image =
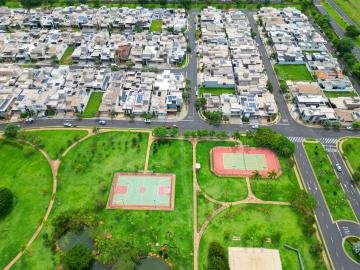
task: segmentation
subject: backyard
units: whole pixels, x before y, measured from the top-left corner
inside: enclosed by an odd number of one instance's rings
[[[25,245],[31,237],[40,223],[48,205],[51,197],[52,187],[52,176],[50,167],[44,156],[34,148],[28,145],[17,142],[7,142],[0,139],[0,187],[6,187],[14,194],[15,200],[12,210],[6,217],[0,220],[0,268],[3,269],[16,255]]]
[[[98,112],[98,110],[102,101],[102,99],[104,92],[92,92],[92,93],[89,100],[85,110],[82,114],[81,116],[85,118],[90,118],[95,117]]]
[[[207,270],[207,251],[210,243],[216,241],[222,244],[225,248],[230,247],[262,247],[266,248],[279,249],[283,269],[300,269],[296,253],[283,248],[285,243],[294,247],[300,250],[303,260],[305,269],[326,269],[321,255],[317,254],[316,256],[310,253],[310,247],[319,242],[314,234],[310,237],[303,234],[301,224],[303,224],[303,216],[296,213],[290,206],[260,205],[244,205],[232,206],[225,210],[212,221],[207,228],[200,242],[199,259],[199,270]],[[236,240],[232,240],[234,236]]]
[[[149,32],[158,32],[158,33],[162,32],[162,28],[163,22],[162,20],[153,20],[151,23],[149,30]]]
[[[341,92],[335,91],[337,92],[332,92],[324,91],[326,97],[329,98],[346,97],[356,97],[358,96],[356,92],[343,92],[339,91]]]
[[[75,49],[74,47],[68,47],[65,51],[59,62],[60,65],[68,65],[72,63],[72,59],[71,57]]]
[[[230,94],[235,94],[235,89],[233,88],[216,88],[203,87],[199,88],[199,94],[202,95],[206,93],[209,93],[213,95]]]
[[[357,221],[349,202],[341,185],[338,179],[327,155],[322,145],[319,143],[307,142],[309,143],[304,143],[306,152],[318,181],[333,219],[334,220],[348,220]]]
[[[213,147],[218,146],[233,146],[236,144],[233,142],[211,141],[202,141],[197,144],[196,151],[196,162],[201,164],[201,169],[197,173],[197,180],[199,185],[203,192],[207,194],[211,197],[217,200],[222,201],[238,201],[246,198],[247,194],[247,188],[246,183],[244,178],[230,177],[219,177],[215,175],[211,172],[210,165],[209,152]]]
[[[313,81],[314,79],[312,75],[310,73],[307,68],[305,64],[296,65],[288,64],[290,65],[284,64],[275,64],[274,68],[279,79],[284,81],[288,80],[293,81]]]

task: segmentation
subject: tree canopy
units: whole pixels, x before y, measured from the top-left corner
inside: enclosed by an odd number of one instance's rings
[[[19,128],[15,125],[13,124],[10,124],[6,125],[4,133],[5,137],[9,139],[12,138],[16,138]]]
[[[13,204],[13,195],[11,191],[7,188],[3,188],[0,188],[0,219],[4,217],[8,214],[9,214],[12,208]]]
[[[91,251],[86,247],[80,244],[77,244],[70,249],[66,252],[65,253],[62,259],[64,265],[66,269],[73,270],[82,270],[89,269],[91,265],[92,258]]]
[[[220,243],[216,242],[211,242],[209,247],[208,254],[208,270],[228,270],[230,269],[226,252],[224,248]]]

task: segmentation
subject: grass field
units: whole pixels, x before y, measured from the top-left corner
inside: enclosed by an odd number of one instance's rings
[[[202,95],[205,93],[209,93],[213,95],[230,94],[235,94],[235,89],[233,88],[214,88],[203,87],[199,88],[199,94]]]
[[[357,243],[355,242],[359,241],[359,238],[355,237],[347,237],[344,242],[343,246],[345,251],[348,255],[350,257],[357,262],[360,263],[360,256],[353,253],[353,243]]]
[[[343,154],[348,161],[350,162],[351,166],[354,170],[358,168],[360,168],[360,160],[358,150],[359,152],[360,146],[360,138],[349,138],[344,141],[342,145]]]
[[[197,144],[196,151],[197,151],[196,156],[197,163],[200,163],[201,169],[197,173],[197,179],[198,183],[202,190],[206,193],[211,197],[217,200],[224,201],[236,201],[241,200],[246,198],[247,194],[247,189],[245,179],[243,178],[219,177],[213,174],[210,169],[209,151],[216,146],[234,146],[235,144],[231,142],[211,141],[202,141]]]
[[[353,22],[355,22],[360,28],[360,15],[359,17],[360,11],[360,0],[350,0],[346,1],[340,0],[334,0],[337,5],[348,15]]]
[[[293,167],[293,162],[290,161],[284,158],[278,157],[281,166],[282,174],[278,178],[274,179],[250,179],[251,188],[256,197],[263,200],[272,201],[284,201],[288,202],[292,199],[294,192],[300,189]]]
[[[12,191],[15,197],[14,206],[11,213],[3,219],[0,220],[0,268],[3,269],[7,263],[11,261],[27,242],[31,237],[42,220],[51,197],[52,187],[52,177],[51,170],[44,156],[30,146],[18,143],[10,144],[0,140],[0,187],[7,187]],[[22,145],[26,149],[32,151],[32,154],[21,149]]]
[[[201,227],[207,218],[209,218],[212,213],[217,209],[221,207],[220,205],[213,203],[206,199],[202,193],[198,193],[197,196],[197,218],[198,231],[200,231]]]
[[[162,32],[162,28],[163,22],[162,20],[153,20],[151,23],[149,30],[149,32],[157,32],[161,33]]]
[[[200,243],[199,256],[199,270],[206,270],[207,260],[206,258],[209,245],[212,241],[217,241],[221,243],[226,247],[262,247],[279,249],[283,269],[300,269],[297,257],[295,253],[284,248],[285,243],[297,248],[300,250],[303,260],[305,269],[326,269],[323,260],[320,256],[313,257],[309,251],[310,245],[317,242],[316,236],[309,237],[304,235],[302,229],[303,217],[299,215],[289,206],[238,205],[227,209],[215,218],[209,225],[206,230]],[[233,236],[241,237],[241,241],[232,241]],[[266,240],[271,237],[271,244]]]
[[[35,131],[29,131],[25,132],[25,139],[30,142],[34,142],[34,139],[40,139],[41,143],[40,147],[46,151],[49,155],[51,159],[55,160],[58,159],[65,150],[68,147],[76,141],[86,136],[89,133],[85,130],[37,130]]]
[[[330,92],[324,91],[325,96],[329,98],[346,97],[356,97],[358,96],[356,92]]]
[[[95,200],[103,201],[105,207],[112,180],[112,176],[115,171],[130,172],[143,170],[145,161],[148,135],[144,133],[109,132],[92,137],[82,142],[71,150],[65,158],[60,168],[59,175],[59,184],[57,198],[51,218],[64,211],[76,208],[88,209],[98,214],[103,222],[102,229],[107,232],[111,232],[114,240],[130,241],[136,247],[150,249],[150,251],[158,251],[161,246],[166,245],[177,247],[168,251],[170,261],[176,264],[178,269],[192,269],[193,260],[191,255],[192,249],[192,149],[191,143],[184,141],[174,141],[156,146],[156,150],[151,152],[149,168],[155,172],[170,172],[176,174],[176,184],[175,211],[136,211],[95,209]],[[43,244],[41,236],[30,249],[32,256],[24,256],[13,269],[53,269],[57,268],[58,259],[55,255],[54,263],[52,262],[49,250]],[[138,146],[133,147],[132,142],[135,137],[138,141]],[[173,152],[177,152],[177,158],[173,159]],[[50,231],[50,226],[46,226],[45,231]],[[158,248],[154,243],[159,243]]]
[[[68,65],[72,63],[72,59],[71,57],[75,49],[74,47],[68,47],[65,51],[59,62],[60,65]]]
[[[354,214],[345,194],[341,186],[328,157],[323,147],[320,143],[304,143],[307,154],[312,165],[314,171],[323,193],[327,204],[330,210],[332,216],[334,220],[339,220],[343,219],[356,221]]]
[[[102,99],[104,92],[92,92],[92,93],[89,100],[85,110],[82,114],[82,117],[86,118],[90,118],[95,117],[98,111],[100,105],[102,101]]]
[[[275,64],[274,68],[279,79],[280,80],[284,80],[284,81],[288,80],[295,81],[313,81],[314,79],[310,73],[305,65],[285,65]]]

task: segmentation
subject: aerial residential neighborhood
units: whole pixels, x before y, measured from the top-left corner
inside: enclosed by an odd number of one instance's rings
[[[0,0],[0,269],[129,270],[351,270],[360,269],[360,82],[360,5],[357,0],[255,1],[182,1],[42,0]]]

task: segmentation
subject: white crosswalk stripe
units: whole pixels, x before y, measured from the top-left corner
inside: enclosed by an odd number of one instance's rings
[[[321,138],[319,139],[321,143],[325,145],[326,144],[336,144],[337,138]]]
[[[304,141],[304,137],[288,137],[288,139],[292,142],[303,142]]]

